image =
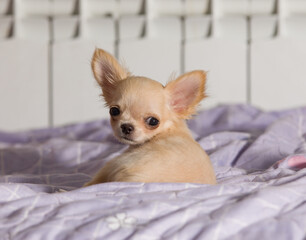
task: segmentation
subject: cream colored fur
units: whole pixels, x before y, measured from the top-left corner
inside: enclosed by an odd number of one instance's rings
[[[212,165],[208,156],[198,143],[193,139],[185,122],[196,110],[197,105],[205,96],[205,88],[206,74],[202,71],[194,71],[183,75],[164,86],[156,81],[143,77],[133,76],[126,70],[108,53],[100,49],[96,49],[92,62],[92,66],[95,77],[102,89],[103,96],[108,107],[117,107],[120,111],[120,115],[111,117],[111,125],[115,135],[119,141],[131,145],[124,153],[107,163],[86,186],[99,183],[116,181],[139,182],[181,182],[215,184],[216,180]],[[126,135],[122,130],[122,124],[128,124],[133,126],[133,131]],[[156,126],[148,125],[148,118],[155,117],[160,123]]]

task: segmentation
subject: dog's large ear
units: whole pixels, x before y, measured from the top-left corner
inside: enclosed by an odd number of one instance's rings
[[[176,79],[168,83],[165,88],[167,92],[168,99],[168,103],[172,111],[176,113],[179,118],[187,119],[191,117],[191,115],[196,112],[196,108],[200,101],[205,97],[206,97],[205,93],[206,73],[203,71],[191,71],[193,72],[186,73],[182,75]]]
[[[129,72],[125,68],[121,66],[118,62],[112,55],[101,49],[97,48],[94,53],[91,64],[94,76],[96,80],[101,87],[102,88],[103,96],[108,105],[111,99],[111,95],[113,92],[118,82],[125,79],[129,76]]]

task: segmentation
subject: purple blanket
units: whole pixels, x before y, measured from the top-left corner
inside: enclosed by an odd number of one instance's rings
[[[0,132],[0,239],[29,240],[42,239],[148,239],[269,239],[306,239],[306,107],[276,112],[263,112],[251,106],[235,105],[233,106],[220,106],[203,112],[188,122],[194,136],[210,156],[215,168],[219,184],[215,186],[183,183],[105,183],[84,188],[80,188],[105,162],[122,152],[126,147],[114,139],[108,121],[104,120],[55,128],[15,133]]]

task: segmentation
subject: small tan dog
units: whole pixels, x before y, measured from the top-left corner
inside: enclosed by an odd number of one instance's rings
[[[193,138],[185,122],[194,113],[198,104],[205,96],[206,73],[202,71],[195,71],[184,74],[164,86],[156,81],[143,77],[133,76],[117,62],[115,58],[101,49],[96,49],[92,61],[92,67],[95,78],[101,87],[106,104],[110,109],[111,126],[117,139],[122,142],[131,145],[124,153],[108,162],[86,186],[106,182],[120,181],[131,182],[181,182],[215,184],[216,180],[213,168],[208,156],[201,147]]]

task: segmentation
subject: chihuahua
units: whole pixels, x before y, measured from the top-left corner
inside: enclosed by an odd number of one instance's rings
[[[127,182],[181,182],[211,184],[216,184],[216,179],[212,165],[208,156],[198,143],[194,140],[186,124],[185,120],[190,118],[195,113],[197,105],[205,96],[206,73],[202,71],[193,71],[182,75],[164,86],[158,82],[145,77],[134,76],[122,66],[118,62],[112,55],[100,49],[96,49],[92,59],[92,69],[96,80],[101,87],[103,96],[110,113],[110,121],[115,137],[121,142],[129,145],[128,149],[119,156],[107,162],[91,181],[85,184],[85,186],[106,182],[122,181]]]

